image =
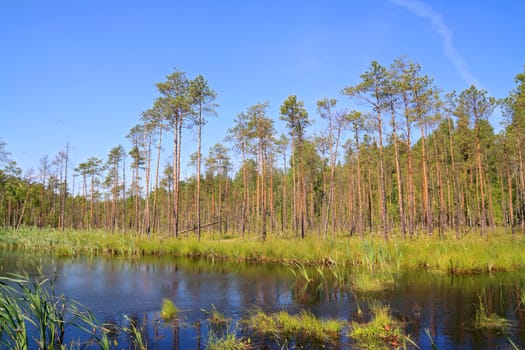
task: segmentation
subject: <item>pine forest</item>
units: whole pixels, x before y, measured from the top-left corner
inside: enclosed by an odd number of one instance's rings
[[[504,228],[511,234],[525,232],[525,71],[516,75],[514,89],[505,97],[494,97],[476,86],[460,91],[447,92],[440,89],[418,64],[402,57],[386,66],[374,61],[360,76],[358,85],[341,87],[340,95],[317,100],[317,111],[307,111],[300,96],[291,95],[279,105],[279,115],[269,115],[270,102],[260,102],[251,106],[240,106],[237,116],[223,116],[216,113],[218,94],[203,76],[189,78],[182,70],[175,70],[156,86],[158,93],[150,108],[143,112],[122,143],[109,150],[105,159],[92,157],[73,165],[69,142],[55,156],[44,155],[31,171],[23,172],[10,156],[8,143],[0,143],[0,226],[16,230],[22,227],[87,230],[181,237],[208,235],[216,237],[285,237],[330,239],[336,236],[368,236],[410,238],[423,235],[448,236],[458,239],[470,233],[487,238],[497,228]],[[232,125],[226,135],[216,135],[205,127],[208,118],[223,118]],[[217,142],[208,150],[201,146],[203,138]],[[274,123],[279,120],[287,129],[277,132]],[[327,126],[313,132],[314,121]],[[182,157],[191,153],[190,163]],[[339,107],[350,104],[356,108]]]

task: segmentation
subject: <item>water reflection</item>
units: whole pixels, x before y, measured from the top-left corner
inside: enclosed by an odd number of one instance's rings
[[[87,258],[61,259],[50,257],[35,257],[2,251],[0,257],[0,272],[25,271],[32,276],[38,274],[41,266],[43,274],[55,277],[57,290],[85,305],[104,323],[123,324],[125,314],[144,331],[144,337],[150,349],[188,349],[203,348],[210,330],[203,308],[209,310],[213,306],[234,323],[251,310],[259,308],[267,312],[283,310],[293,313],[306,309],[318,317],[335,318],[348,321],[369,318],[367,306],[369,300],[378,299],[390,306],[396,318],[405,322],[412,339],[424,349],[432,347],[425,332],[427,328],[440,349],[480,349],[511,348],[506,336],[522,347],[525,343],[524,313],[519,306],[520,291],[524,289],[524,274],[499,274],[491,276],[449,276],[418,272],[394,275],[394,285],[387,289],[368,293],[336,288],[326,281],[310,283],[295,279],[288,269],[280,266],[221,263],[199,260],[164,258],[126,259]],[[512,321],[510,334],[505,335],[495,331],[474,329],[472,322],[480,296],[490,312],[496,312]],[[163,298],[169,298],[182,312],[178,320],[169,324],[160,321],[159,310]],[[131,335],[115,334],[112,340],[125,345]],[[339,348],[351,348],[351,341],[343,336]]]

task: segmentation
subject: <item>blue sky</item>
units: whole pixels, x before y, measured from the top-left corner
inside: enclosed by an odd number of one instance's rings
[[[368,1],[331,0],[271,1],[165,1],[101,0],[81,1],[1,0],[0,8],[0,136],[14,160],[25,170],[31,167],[37,169],[39,159],[46,153],[52,159],[69,141],[73,166],[93,156],[105,159],[110,149],[119,144],[129,149],[125,135],[139,120],[140,113],[150,107],[158,95],[155,86],[176,68],[186,72],[190,79],[201,73],[218,94],[218,117],[210,117],[204,131],[204,154],[215,142],[222,142],[236,115],[255,103],[270,101],[269,115],[275,118],[277,130],[283,131],[283,125],[278,119],[279,106],[288,95],[295,94],[303,100],[311,116],[317,119],[310,133],[324,126],[315,113],[316,101],[326,96],[346,101],[339,91],[346,86],[356,84],[373,59],[387,66],[397,57],[406,56],[422,65],[422,72],[434,78],[437,85],[445,91],[462,90],[474,83],[496,97],[504,97],[515,86],[514,76],[524,70],[525,56],[523,17],[525,2],[520,0],[494,1],[465,0],[461,1],[374,0]],[[190,152],[195,150],[195,137],[190,133],[185,136],[184,148]],[[499,120],[497,115],[490,120],[496,128]],[[191,175],[193,169],[187,169],[182,175]]]

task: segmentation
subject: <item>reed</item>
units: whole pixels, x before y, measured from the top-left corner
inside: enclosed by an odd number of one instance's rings
[[[30,279],[26,276],[14,275],[0,277],[0,335],[0,343],[3,347],[23,350],[32,348],[43,349],[59,349],[66,348],[66,330],[72,327],[83,330],[90,339],[89,343],[94,343],[101,349],[109,349],[109,342],[104,329],[89,312],[81,311],[78,303],[61,295],[55,295],[52,281],[48,279]],[[80,344],[80,348],[86,344]]]
[[[134,345],[134,349],[139,350],[147,350],[148,348],[147,344],[144,340],[142,336],[142,329],[138,326],[134,320],[126,316],[126,320],[129,324],[122,329],[129,334],[131,339],[131,343]]]
[[[471,233],[458,240],[454,239],[452,232],[441,237],[421,235],[411,240],[393,236],[388,242],[374,236],[356,237],[338,237],[328,240],[320,240],[316,237],[310,236],[303,240],[269,235],[264,242],[254,235],[242,238],[234,236],[219,240],[204,235],[200,241],[193,237],[177,239],[160,235],[143,235],[116,233],[106,233],[102,231],[65,231],[25,228],[18,231],[10,230],[0,230],[0,248],[24,250],[31,253],[50,252],[60,256],[124,256],[128,257],[163,256],[200,257],[209,261],[228,260],[236,262],[249,262],[289,264],[298,263],[305,266],[324,267],[333,266],[331,274],[328,270],[320,270],[323,274],[334,275],[341,285],[350,277],[341,273],[341,269],[365,269],[371,272],[397,272],[405,270],[419,270],[423,269],[440,273],[460,274],[487,273],[495,271],[514,271],[525,268],[525,257],[522,253],[525,248],[525,236],[498,231],[491,232],[486,240]]]
[[[479,302],[476,309],[474,318],[473,323],[473,328],[484,329],[495,329],[503,332],[507,331],[510,326],[510,322],[505,318],[501,316],[494,312],[490,312],[488,308],[486,307],[484,302],[482,296],[479,296]]]
[[[5,284],[5,278],[0,283],[0,333],[3,337],[0,337],[0,343],[3,347],[21,350],[26,350],[28,347],[28,334],[26,324],[26,320],[24,316],[24,312],[21,308],[18,298],[14,294],[15,290],[10,286]]]
[[[517,308],[515,309],[524,310],[525,308],[525,287],[520,287],[522,288],[517,289],[515,293],[517,302]]]
[[[436,344],[432,335],[429,328],[425,328],[425,333],[427,337],[428,338],[431,345],[432,350],[438,350],[437,344]]]
[[[377,292],[391,288],[394,284],[394,278],[392,274],[387,272],[383,272],[371,273],[365,270],[366,271],[360,271],[354,275],[351,285],[352,289],[362,293]]]

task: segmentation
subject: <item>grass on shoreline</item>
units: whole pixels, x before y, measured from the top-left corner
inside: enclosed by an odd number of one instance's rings
[[[423,269],[436,272],[460,274],[485,273],[496,271],[511,271],[525,268],[525,236],[499,231],[491,232],[487,240],[473,234],[467,236],[459,240],[454,239],[452,234],[446,239],[426,235],[413,239],[405,239],[392,237],[388,242],[379,237],[367,236],[363,239],[356,237],[342,237],[324,241],[313,235],[305,239],[269,237],[266,241],[262,241],[256,236],[237,237],[219,240],[204,236],[200,241],[193,237],[177,239],[151,235],[147,236],[99,231],[85,231],[38,229],[25,228],[18,231],[0,229],[0,248],[35,253],[44,253],[51,252],[57,256],[113,256],[132,257],[155,256],[200,257],[213,261],[218,260],[227,260],[237,262],[250,262],[288,264],[296,262],[309,266],[331,266],[334,273],[339,270],[355,267],[373,272],[386,271],[391,272]]]

